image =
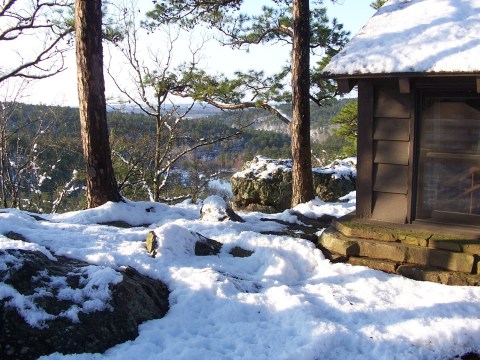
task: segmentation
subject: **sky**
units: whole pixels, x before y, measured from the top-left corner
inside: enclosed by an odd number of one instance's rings
[[[289,47],[269,46],[257,47],[248,53],[244,51],[233,51],[227,48],[218,46],[212,42],[203,53],[204,57],[203,65],[210,72],[231,74],[236,70],[248,70],[252,68],[265,71],[272,74],[285,64],[289,57]],[[22,101],[32,103],[40,103],[48,105],[78,106],[75,66],[74,51],[73,47],[66,59],[67,70],[52,78],[36,82],[28,88]],[[372,0],[339,0],[334,3],[328,0],[323,1],[328,8],[328,14],[330,18],[336,17],[352,35],[360,29],[375,12],[369,5]],[[117,102],[118,96],[115,87],[105,73],[107,102],[113,103]],[[126,72],[123,67],[117,67],[115,71],[121,78]],[[181,49],[187,47],[186,40],[175,50],[181,55]],[[106,63],[111,60],[108,49],[104,49]],[[113,62],[116,66],[120,65],[118,55],[113,55]],[[258,6],[258,1],[248,0],[253,3]],[[149,43],[157,43],[149,38]]]
[[[27,241],[12,240],[0,235],[0,272],[8,266],[20,265],[21,260],[5,253],[6,248],[40,251],[52,259],[63,255],[90,263],[84,289],[71,289],[66,281],[58,276],[50,282],[59,292],[48,289],[36,289],[45,296],[69,297],[75,304],[60,314],[51,314],[35,304],[37,294],[21,293],[10,285],[0,281],[0,299],[18,310],[24,320],[32,326],[43,326],[59,315],[76,321],[79,313],[106,309],[111,295],[108,284],[117,284],[122,278],[120,269],[131,266],[143,274],[165,282],[170,291],[170,309],[164,318],[148,321],[139,326],[139,336],[133,340],[114,346],[102,354],[48,354],[41,360],[166,359],[184,360],[251,359],[307,360],[322,359],[376,360],[381,359],[422,360],[451,359],[471,351],[480,353],[480,287],[461,287],[416,281],[359,266],[329,262],[310,240],[265,234],[286,229],[280,222],[260,220],[266,218],[290,222],[299,222],[291,210],[276,214],[237,212],[246,222],[218,221],[214,214],[224,212],[224,201],[218,197],[208,197],[202,205],[211,210],[210,215],[200,220],[200,205],[186,201],[174,206],[149,202],[108,203],[98,208],[60,214],[43,214],[44,221],[37,221],[26,212],[13,209],[4,209],[0,214],[0,234],[13,231],[23,236]],[[325,203],[317,199],[292,209],[312,218],[327,214],[339,217],[355,209],[355,193],[351,193],[340,203]],[[194,248],[199,234],[223,243],[222,251],[216,256],[194,256]],[[154,231],[158,238],[158,254],[154,259],[146,252],[145,239],[148,231]],[[233,258],[228,252],[237,246],[254,252],[251,257]],[[131,223],[133,228],[119,228],[98,224],[117,220]],[[340,166],[342,172],[348,171],[346,162]],[[268,171],[276,172],[273,165]]]

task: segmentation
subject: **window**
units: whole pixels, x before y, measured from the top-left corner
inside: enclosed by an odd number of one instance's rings
[[[480,97],[443,96],[432,94],[425,94],[421,102],[420,119],[420,134],[418,173],[416,219],[438,219],[446,221],[480,225]]]

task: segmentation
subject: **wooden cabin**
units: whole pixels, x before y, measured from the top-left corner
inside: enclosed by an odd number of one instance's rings
[[[340,91],[346,93],[358,88],[358,127],[357,218],[368,219],[397,224],[427,223],[440,229],[446,224],[454,224],[480,230],[480,0],[438,0],[434,2],[421,0],[389,0],[335,57],[325,69],[325,76],[336,80]]]

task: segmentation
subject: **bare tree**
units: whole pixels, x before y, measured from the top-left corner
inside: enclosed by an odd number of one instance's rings
[[[114,168],[116,172],[118,187],[124,196],[132,200],[143,200],[147,198],[153,201],[153,190],[148,178],[149,170],[152,166],[153,153],[149,144],[149,138],[140,133],[135,140],[126,136],[119,136],[115,135],[111,137],[112,145],[112,159]]]
[[[87,204],[88,208],[99,206],[109,201],[117,202],[122,199],[117,186],[112,164],[106,113],[105,88],[103,70],[102,20],[101,0],[75,0],[75,27],[77,70],[79,104],[82,142],[84,156],[86,164],[87,184]]]
[[[322,58],[317,65],[320,71],[332,56],[339,51],[346,41],[347,34],[334,19],[331,23],[326,16],[326,9],[322,6],[322,1],[314,1],[315,7],[310,11],[308,0],[271,0],[271,6],[264,5],[260,15],[248,15],[239,11],[244,1],[240,0],[211,1],[207,0],[187,0],[156,3],[155,8],[147,14],[151,20],[147,25],[152,29],[160,23],[176,21],[188,28],[201,22],[220,31],[227,38],[223,43],[238,48],[251,45],[270,43],[284,43],[292,46],[292,64],[270,78],[264,76],[263,72],[251,71],[245,74],[237,73],[233,80],[216,77],[206,77],[199,73],[191,79],[191,88],[184,89],[184,96],[190,96],[225,109],[257,107],[267,109],[285,122],[290,123],[289,117],[277,111],[271,104],[276,101],[287,100],[288,93],[283,90],[284,82],[291,69],[292,83],[292,93],[289,98],[293,102],[292,143],[292,154],[294,165],[292,206],[313,199],[313,193],[310,145],[309,104],[310,100],[320,105],[324,99],[334,96],[336,91],[332,85],[309,71],[309,52],[319,54]],[[251,95],[251,101],[244,101],[245,94]]]
[[[26,85],[26,81],[20,83],[19,88],[15,89],[13,95],[7,92],[6,96],[10,101],[5,101],[0,102],[0,180],[1,202],[3,207],[18,207],[20,200],[20,191],[22,183],[22,171],[28,167],[28,161],[24,161],[26,156],[20,155],[21,150],[13,148],[11,145],[18,144],[13,137],[17,131],[11,125],[13,115],[17,106],[17,98],[22,94],[22,90]]]
[[[69,48],[68,43],[64,41],[73,30],[67,18],[69,10],[72,4],[72,0],[38,0],[32,1],[10,0],[2,0],[0,4],[0,47],[2,56],[6,56],[7,50],[11,57],[11,66],[0,67],[0,83],[10,79],[18,78],[39,79],[50,77],[64,70],[64,54]]]
[[[56,108],[37,106],[34,110],[33,106],[20,103],[23,86],[12,90],[6,96],[7,100],[0,101],[0,207],[6,207],[26,209],[39,212],[48,211],[59,206],[52,207],[52,197],[59,185],[64,179],[59,168],[64,168],[65,163],[56,156],[56,144],[52,140],[60,124],[60,119]],[[19,85],[24,85],[29,82],[24,79]],[[64,193],[62,198],[68,194]]]
[[[185,82],[196,69],[204,41],[197,46],[190,44],[191,61],[183,66],[176,66],[174,61],[175,45],[179,38],[179,32],[168,26],[156,30],[156,42],[160,43],[158,35],[165,39],[162,52],[157,52],[149,48],[147,54],[142,56],[140,48],[140,28],[136,16],[137,12],[131,3],[129,8],[123,7],[119,21],[123,21],[122,31],[123,41],[116,43],[114,51],[118,50],[126,61],[126,68],[120,69],[124,75],[126,71],[130,74],[130,82],[122,81],[110,63],[107,67],[108,73],[125,100],[139,109],[144,114],[155,121],[153,167],[139,166],[139,159],[128,158],[120,158],[124,164],[130,164],[127,175],[138,174],[138,170],[149,171],[152,182],[151,200],[156,201],[162,200],[161,193],[171,173],[172,167],[186,155],[202,147],[233,138],[240,134],[240,128],[227,134],[221,134],[210,137],[193,138],[181,130],[181,124],[187,118],[196,101],[190,100],[189,106],[181,106],[171,101],[172,95],[182,94],[182,90],[186,87]],[[146,184],[146,173],[141,183]],[[125,184],[127,179],[123,179],[121,183]],[[147,47],[144,39],[143,48]],[[118,57],[114,62],[118,65]]]

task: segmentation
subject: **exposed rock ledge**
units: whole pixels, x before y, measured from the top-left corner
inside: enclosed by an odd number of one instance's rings
[[[114,345],[134,339],[138,334],[138,325],[147,320],[162,318],[169,309],[168,299],[169,291],[161,281],[145,277],[131,267],[120,271],[88,264],[80,261],[58,256],[54,259],[39,252],[20,250],[1,250],[0,255],[0,300],[0,359],[35,359],[40,356],[57,352],[65,354],[90,352],[92,353],[103,352]],[[106,271],[106,275],[118,280],[111,282],[108,289],[97,289],[94,281],[90,281],[90,274],[97,271]],[[89,297],[91,293],[102,291],[111,295],[110,299]],[[99,301],[105,301],[104,310]]]
[[[257,155],[252,161],[246,163],[242,171],[233,175],[231,181],[234,207],[238,209],[244,209],[268,213],[281,212],[291,207],[292,189],[292,161],[288,159],[270,159]],[[334,161],[329,167],[313,169],[313,178],[315,195],[323,201],[330,202],[336,201],[340,198],[355,190],[356,184],[356,162],[355,158]]]

